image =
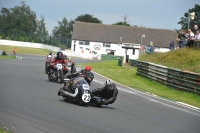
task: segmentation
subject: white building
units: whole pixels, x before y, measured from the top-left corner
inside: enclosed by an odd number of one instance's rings
[[[123,56],[125,61],[129,59],[137,59],[139,56],[141,43],[146,46],[149,46],[152,41],[156,52],[164,52],[169,51],[169,45],[171,41],[176,39],[177,35],[176,31],[163,29],[158,29],[142,28],[126,26],[112,25],[99,24],[95,23],[90,23],[78,22],[76,21],[74,25],[73,35],[72,36],[71,51],[76,53],[78,55],[87,58],[94,58],[98,57],[98,58],[103,54],[110,54],[118,56]]]

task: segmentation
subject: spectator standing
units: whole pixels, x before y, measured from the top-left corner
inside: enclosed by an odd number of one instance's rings
[[[147,53],[150,54],[151,52],[151,46],[149,45],[147,49]]]
[[[170,50],[173,50],[174,48],[174,41],[172,39],[172,42],[170,44]]]
[[[200,31],[198,29],[196,32],[196,40],[200,41]]]
[[[14,55],[16,55],[17,50],[16,46],[13,51]]]
[[[191,47],[194,41],[192,38],[194,38],[194,34],[191,30],[190,28],[188,31],[187,42],[187,46],[190,47]]]
[[[179,33],[179,34],[176,40],[179,41],[179,48],[185,47],[187,42],[186,39],[187,37],[184,31],[185,30],[181,30]]]
[[[197,29],[195,37],[191,39],[194,41],[193,46],[195,48],[200,48],[200,31],[198,30]]]
[[[197,29],[199,31],[198,25],[194,25],[194,31],[195,29],[194,33],[196,33]]]
[[[155,48],[154,47],[152,43],[151,48],[151,53],[154,53]]]
[[[144,53],[144,45],[141,45],[140,50],[140,55],[143,55]]]

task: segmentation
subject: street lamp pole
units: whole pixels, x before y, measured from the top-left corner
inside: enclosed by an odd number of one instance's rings
[[[142,34],[141,39],[141,46],[139,47],[142,47],[142,41],[144,37],[145,39],[145,34]],[[138,51],[144,53],[142,52],[146,53],[143,51],[145,49],[145,45],[142,50],[141,48],[142,51]]]
[[[190,13],[188,11],[188,29],[189,31],[189,27],[190,17],[189,15]]]
[[[145,34],[142,34],[141,39],[141,44],[142,46],[142,41],[144,37],[145,39]]]
[[[189,13],[188,11],[188,31],[189,29],[189,24],[190,20],[193,20],[195,16],[195,12]]]

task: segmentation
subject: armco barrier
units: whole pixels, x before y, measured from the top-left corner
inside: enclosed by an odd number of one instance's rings
[[[138,61],[137,60],[129,59],[129,64],[134,67],[138,67],[137,66]]]
[[[178,69],[174,69],[168,68],[167,67],[151,63],[142,61],[137,61],[137,74],[140,75],[144,76],[161,83],[176,89],[188,91],[194,93],[200,94],[200,74],[186,71],[182,71]]]

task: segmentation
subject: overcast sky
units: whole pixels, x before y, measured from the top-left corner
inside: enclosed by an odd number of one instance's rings
[[[50,34],[52,32],[53,28],[58,25],[57,21],[61,21],[65,16],[69,20],[73,20],[78,16],[84,14],[88,14],[92,15],[100,20],[105,24],[112,24],[123,20],[123,17],[126,13],[128,17],[127,22],[131,25],[144,26],[148,28],[171,29],[179,29],[182,27],[176,22],[179,22],[181,17],[183,17],[185,12],[194,7],[195,4],[200,4],[200,0],[24,0],[30,7],[32,11],[36,12],[37,18],[40,19],[41,14],[45,19],[46,27]],[[17,5],[20,5],[21,0],[0,0],[0,8],[4,7],[8,8],[12,8]]]

